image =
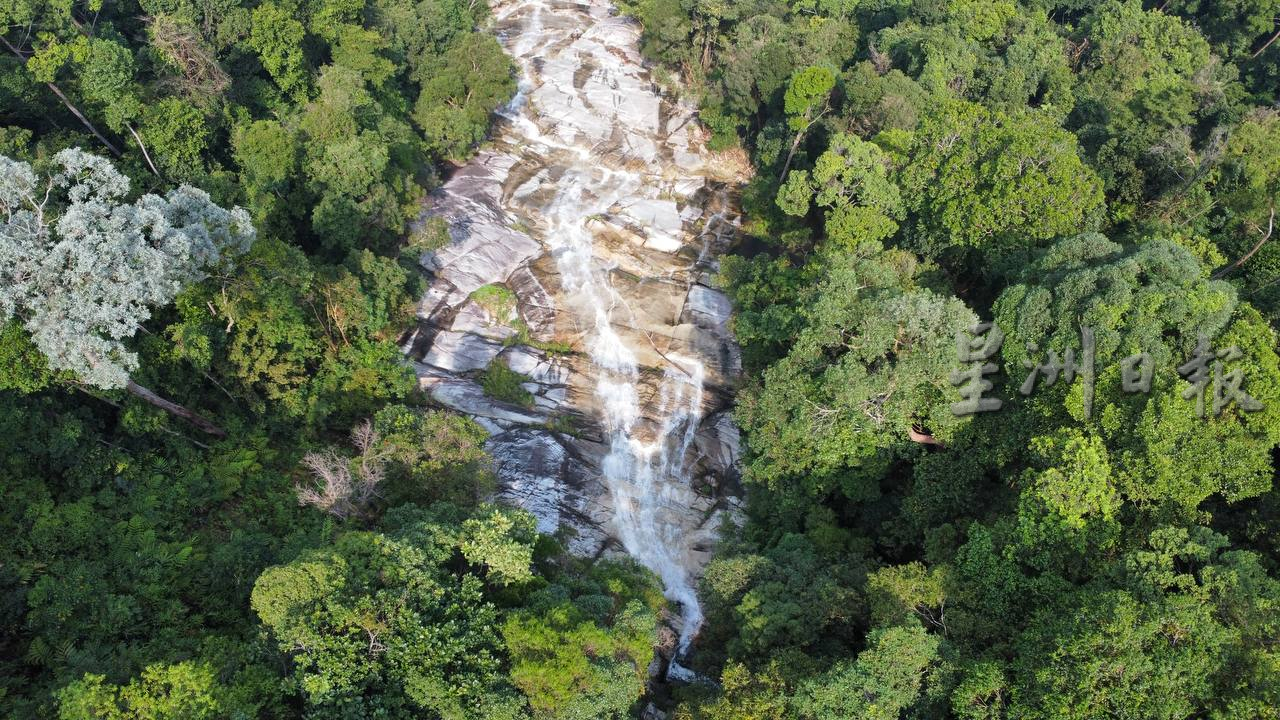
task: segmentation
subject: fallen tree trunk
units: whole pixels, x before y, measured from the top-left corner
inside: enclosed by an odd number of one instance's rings
[[[63,103],[74,116],[79,119],[84,126],[117,157],[121,156],[120,150],[98,131],[95,127],[53,82],[45,83]],[[26,59],[21,52],[4,38],[0,35],[0,41],[17,57],[25,63]]]
[[[221,438],[226,436],[226,432],[221,428],[188,408],[163,398],[151,390],[138,384],[130,379],[125,387],[128,392],[163,410],[188,422],[208,434]]]

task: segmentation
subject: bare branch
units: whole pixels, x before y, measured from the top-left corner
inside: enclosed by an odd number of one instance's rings
[[[1242,265],[1251,257],[1268,241],[1274,230],[1274,225],[1275,209],[1273,204],[1270,210],[1270,215],[1267,228],[1259,241],[1245,254],[1238,259],[1232,264],[1214,274],[1211,278],[1216,280],[1224,277],[1232,271]]]
[[[138,144],[143,153],[149,167],[156,176],[163,179],[160,173],[154,164],[145,145],[137,132],[130,123],[125,125]]]
[[[1280,39],[1280,29],[1278,29],[1261,47],[1250,56],[1250,60],[1255,59],[1261,55],[1264,51],[1278,39]]]
[[[367,419],[353,428],[351,436],[353,445],[361,452],[356,458],[347,458],[331,448],[321,452],[312,452],[303,457],[301,463],[313,475],[313,483],[309,485],[298,484],[295,488],[300,505],[314,507],[343,520],[368,513],[373,502],[380,497],[380,487],[386,476],[385,460],[390,451],[380,446],[379,437]],[[354,464],[356,473],[351,472]]]

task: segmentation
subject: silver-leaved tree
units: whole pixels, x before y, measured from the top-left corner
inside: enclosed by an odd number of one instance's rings
[[[124,344],[150,316],[151,308],[169,304],[184,287],[205,278],[209,270],[249,247],[256,236],[248,214],[241,207],[227,210],[213,203],[204,191],[183,184],[162,197],[149,194],[128,203],[129,179],[105,159],[73,148],[55,154],[50,174],[40,175],[27,163],[0,156],[0,323],[17,316],[53,370],[70,371],[86,384],[105,389],[124,389],[216,436],[224,433],[210,421],[134,382],[130,377],[139,360]]]

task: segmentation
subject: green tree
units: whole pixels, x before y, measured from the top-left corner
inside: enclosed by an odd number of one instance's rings
[[[1228,138],[1215,190],[1221,204],[1220,214],[1222,231],[1217,245],[1233,260],[1215,273],[1215,277],[1242,277],[1250,299],[1273,316],[1280,298],[1280,288],[1276,280],[1280,275],[1280,255],[1272,242],[1276,224],[1275,211],[1280,192],[1280,113],[1269,110],[1254,111]]]
[[[1145,10],[1137,0],[1111,0],[1097,5],[1081,24],[1082,39],[1088,43],[1075,92],[1077,101],[1068,124],[1079,136],[1082,146],[1106,186],[1110,215],[1118,221],[1137,217],[1142,203],[1166,194],[1181,192],[1188,178],[1198,177],[1213,153],[1211,138],[1197,128],[1216,124],[1231,116],[1239,93],[1235,86],[1235,68],[1226,68],[1211,55],[1209,44],[1195,28],[1177,17],[1154,10]]]
[[[643,693],[656,638],[657,614],[665,604],[653,577],[630,562],[618,564],[601,561],[582,578],[567,584],[554,584],[535,593],[520,610],[510,615],[502,627],[502,635],[511,657],[511,680],[527,697],[535,718],[576,720],[625,718],[630,707]]]
[[[1073,234],[1094,225],[1103,206],[1102,182],[1080,159],[1074,137],[1058,127],[1055,119],[1044,113],[1024,111],[1008,116],[968,103],[948,102],[922,120],[908,151],[909,158],[898,178],[898,185],[917,221],[911,243],[925,254],[935,255],[950,247],[971,247],[988,254],[1039,245],[1059,235]]]
[[[1024,268],[1023,281],[1004,290],[994,307],[995,319],[1008,333],[1002,351],[1007,368],[1021,368],[1025,359],[1040,362],[1040,353],[1053,349],[1061,358],[1069,347],[1081,352],[1081,328],[1091,328],[1095,336],[1095,379],[1091,413],[1085,414],[1084,382],[1037,388],[1025,402],[1018,425],[1031,435],[1049,432],[1053,427],[1084,422],[1096,430],[1107,448],[1117,488],[1127,500],[1167,511],[1190,511],[1214,493],[1236,500],[1257,495],[1270,486],[1270,450],[1279,440],[1270,402],[1280,384],[1272,330],[1225,282],[1208,280],[1195,258],[1183,247],[1154,239],[1129,250],[1094,233],[1061,241]],[[1214,419],[1197,418],[1194,401],[1182,397],[1189,384],[1175,370],[1190,358],[1201,334],[1214,339],[1215,347],[1239,346],[1242,356],[1235,366],[1247,379],[1242,388],[1264,404],[1262,412],[1247,412],[1235,403]],[[1141,353],[1149,354],[1153,373],[1150,393],[1123,391],[1120,362]],[[1021,370],[1008,381],[1008,395],[1015,395],[1027,371]],[[1033,343],[1040,349],[1033,357],[1026,344]]]
[[[140,677],[123,686],[106,685],[104,676],[89,674],[58,692],[59,720],[208,720],[227,716],[231,708],[225,706],[212,668],[204,664],[184,662],[173,665],[152,665],[144,669]]]
[[[1019,497],[1017,539],[1012,549],[1025,564],[1045,572],[1055,571],[1067,577],[1085,577],[1102,557],[1116,548],[1120,533],[1119,512],[1122,506],[1122,500],[1106,449],[1100,438],[1087,436],[1077,430],[1064,430],[1055,436],[1040,436],[1033,441],[1032,448],[1037,455],[1036,464],[1048,469],[1025,470],[1021,483],[1022,491]]]
[[[822,260],[828,278],[814,289],[812,306],[800,312],[806,321],[786,356],[765,371],[761,388],[745,390],[739,401],[738,421],[753,430],[753,441],[744,472],[749,480],[774,486],[794,482],[813,494],[822,494],[838,483],[848,497],[858,499],[876,495],[874,478],[894,457],[914,452],[911,433],[927,430],[945,442],[962,422],[950,412],[951,394],[948,376],[955,363],[954,332],[976,322],[972,313],[956,300],[944,298],[916,284],[917,261],[905,251],[880,249],[876,243],[865,243],[853,251],[832,253]]]
[[[771,658],[784,656],[789,652],[807,652],[817,648],[843,648],[853,637],[855,624],[862,618],[863,604],[856,588],[864,572],[855,554],[842,544],[835,547],[820,546],[811,534],[790,533],[781,537],[774,546],[718,558],[709,565],[702,582],[702,594],[706,607],[706,634],[722,638],[730,657]]]
[[[788,701],[786,683],[774,662],[766,671],[753,672],[741,663],[729,663],[720,676],[720,692],[709,697],[687,701],[677,708],[675,716],[678,720],[777,720],[793,717]]]
[[[498,610],[485,599],[480,579],[468,573],[454,574],[448,565],[460,548],[458,531],[451,520],[405,505],[390,518],[391,533],[350,532],[340,536],[332,547],[309,551],[291,563],[266,570],[255,584],[251,605],[284,650],[293,656],[297,677],[311,714],[322,718],[374,713],[400,718],[419,717],[423,712],[447,718],[515,718],[522,704],[503,675]]]
[[[830,109],[829,98],[835,84],[835,75],[829,68],[821,66],[809,66],[795,72],[788,84],[784,96],[784,110],[786,114],[788,127],[795,133],[780,175],[779,182],[784,181],[796,153],[806,134]]]
[[[488,435],[483,427],[469,418],[444,411],[423,411],[399,405],[390,405],[380,410],[374,418],[374,428],[380,434],[389,454],[402,473],[393,468],[386,483],[389,500],[394,502],[401,500],[425,505],[443,500],[462,506],[473,505],[491,493],[495,484],[490,458],[483,448]]]
[[[871,718],[877,720],[894,720],[917,701],[926,672],[937,657],[939,640],[919,628],[895,627],[872,632],[868,638],[868,649],[859,654],[855,662],[844,663],[803,684],[793,702],[801,718],[819,719],[842,717]]]
[[[1194,18],[1196,24],[1213,44],[1215,49],[1221,56],[1233,60],[1255,59],[1274,44],[1275,18],[1280,12],[1280,4],[1273,0],[1231,0],[1209,3],[1202,0],[1174,0],[1163,8],[1165,12]]]
[[[260,408],[269,403],[282,417],[316,419],[330,416],[336,427],[348,426],[376,412],[383,402],[403,399],[413,388],[413,374],[393,342],[407,316],[408,276],[396,262],[360,252],[345,267],[315,266],[300,249],[271,238],[256,244],[239,264],[240,271],[218,287],[204,287],[181,305],[182,323],[173,329],[189,343],[217,348],[210,363]]]
[[[926,568],[922,563],[913,562],[905,565],[882,568],[869,575],[866,584],[872,624],[877,627],[904,625],[911,627],[924,626],[928,629],[945,631],[946,581],[946,568]]]
[[[1088,718],[1104,714],[1122,718],[1186,717],[1211,699],[1212,679],[1230,636],[1201,603],[1174,600],[1144,605],[1123,591],[1081,592],[1066,612],[1044,616],[1024,638],[1011,713],[1027,717]]]
[[[463,524],[460,546],[464,558],[470,563],[487,567],[486,577],[495,584],[508,585],[525,583],[532,579],[533,542],[536,537],[536,523],[533,517],[523,512],[513,512],[494,507],[487,515],[467,519]]]
[[[205,173],[203,158],[208,146],[208,129],[202,114],[195,106],[176,98],[166,98],[155,104],[149,106],[143,111],[139,134],[147,141],[150,156],[164,176],[173,180],[190,182],[201,178]]]
[[[894,235],[905,209],[901,195],[891,176],[892,167],[889,158],[878,146],[847,134],[840,134],[833,138],[829,147],[817,160],[810,176],[808,170],[793,173],[779,191],[778,204],[788,214],[800,216],[807,214],[811,200],[821,207],[827,208],[825,225],[828,239],[842,246],[852,248],[864,242],[882,241]]]
[[[254,8],[249,43],[276,84],[287,94],[297,99],[305,98],[309,91],[309,80],[303,48],[303,42],[306,32],[302,24],[289,9],[275,2],[266,2]]]
[[[486,34],[469,33],[459,37],[441,55],[421,64],[416,72],[423,88],[414,107],[413,118],[425,135],[430,148],[444,158],[456,161],[464,160],[487,133],[490,115],[513,95],[515,88],[511,62],[495,39]]]

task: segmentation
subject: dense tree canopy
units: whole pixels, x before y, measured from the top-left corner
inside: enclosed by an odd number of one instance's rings
[[[497,608],[485,599],[481,574],[455,574],[446,567],[460,550],[456,518],[441,522],[407,505],[386,521],[397,530],[392,534],[353,532],[342,535],[331,547],[305,553],[286,565],[269,568],[256,580],[250,603],[284,651],[292,654],[299,684],[314,717],[366,716],[375,712],[390,717],[420,717],[423,713],[450,718],[514,718],[521,704],[502,672]]]
[[[106,389],[126,386],[128,373],[137,368],[138,358],[121,341],[132,336],[156,306],[168,305],[185,286],[202,279],[227,256],[244,252],[256,234],[245,211],[239,208],[228,211],[213,204],[205,192],[184,185],[162,198],[148,194],[132,204],[120,202],[129,193],[129,180],[103,158],[75,149],[60,151],[53,159],[57,173],[39,179],[30,165],[0,155],[0,207],[7,217],[0,239],[0,283],[0,321],[18,316],[52,369],[70,371],[89,384]]]
[[[953,328],[973,325],[977,318],[958,301],[942,297],[917,285],[915,260],[907,253],[881,248],[871,241],[851,252],[833,253],[823,261],[826,279],[812,290],[812,297],[801,314],[804,324],[788,354],[764,371],[760,391],[747,390],[740,399],[739,416],[743,424],[753,429],[754,439],[746,469],[747,478],[773,484],[784,478],[796,478],[819,493],[829,489],[834,475],[850,496],[859,496],[855,468],[865,468],[872,479],[910,442],[908,434],[914,426],[928,427],[948,440],[957,419],[950,413],[948,373],[954,362]]]

